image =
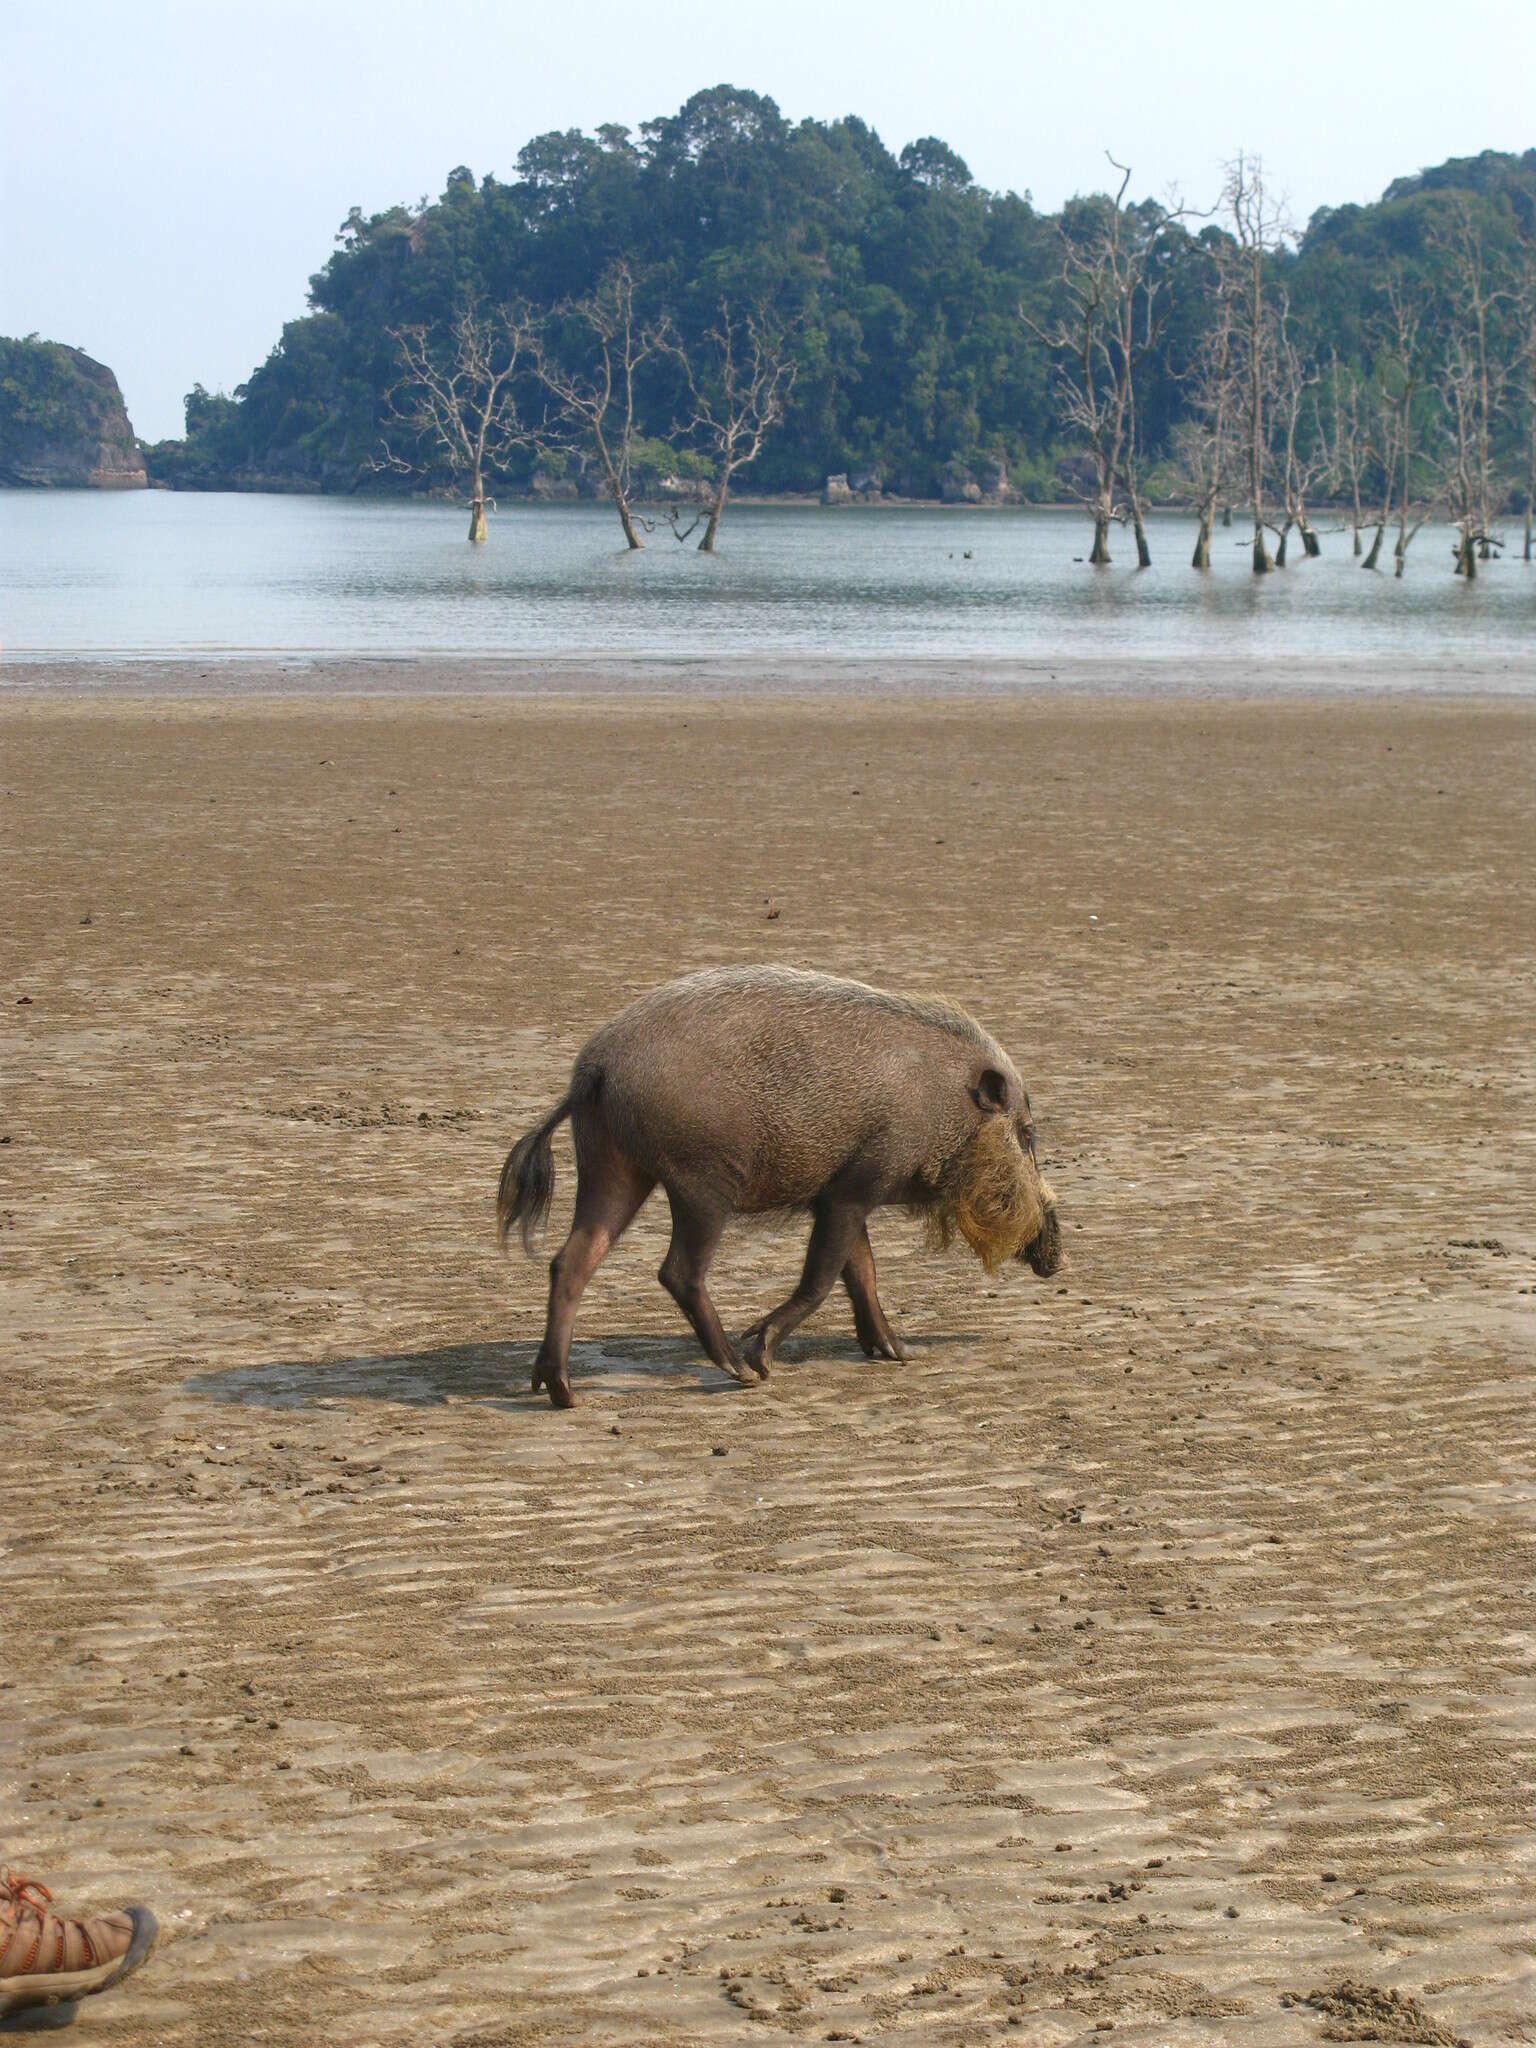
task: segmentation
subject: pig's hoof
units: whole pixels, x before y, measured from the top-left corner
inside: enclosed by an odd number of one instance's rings
[[[766,1325],[760,1323],[747,1331],[739,1343],[744,1366],[759,1379],[766,1380],[770,1372],[770,1354],[767,1339]]]
[[[880,1358],[904,1363],[908,1355],[900,1339],[887,1327],[880,1327],[865,1316],[856,1314],[856,1332],[860,1346],[867,1358]]]
[[[727,1358],[723,1361],[725,1370],[740,1384],[746,1387],[756,1386],[761,1375],[734,1344],[729,1344]]]
[[[531,1380],[531,1391],[537,1393],[542,1388],[547,1389],[551,1403],[555,1408],[569,1408],[573,1401],[568,1376],[549,1361],[541,1352],[534,1361]]]

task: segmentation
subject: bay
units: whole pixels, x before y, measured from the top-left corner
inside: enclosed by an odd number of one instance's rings
[[[1306,561],[1293,536],[1290,568],[1255,579],[1240,524],[1216,532],[1209,575],[1189,569],[1194,523],[1174,513],[1152,521],[1153,568],[1137,572],[1130,534],[1116,530],[1111,568],[1087,568],[1088,521],[1070,510],[732,505],[712,559],[658,524],[641,554],[624,551],[611,507],[511,505],[494,514],[486,547],[469,546],[457,505],[274,495],[1,491],[0,496],[0,658],[12,683],[58,663],[324,656],[671,657],[702,659],[1180,660],[1448,669],[1507,670],[1501,688],[1536,689],[1536,567],[1519,560],[1519,525],[1510,522],[1511,551],[1469,586],[1450,575],[1450,531],[1428,528],[1414,541],[1405,578],[1362,572],[1347,533],[1322,516],[1323,557]]]

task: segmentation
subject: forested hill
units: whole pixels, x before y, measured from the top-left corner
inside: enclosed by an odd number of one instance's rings
[[[686,344],[707,332],[722,299],[770,309],[788,326],[796,372],[785,419],[743,482],[756,490],[817,490],[830,471],[910,497],[1014,491],[1029,497],[1057,496],[1074,451],[1058,369],[1039,332],[1059,311],[1064,242],[1100,218],[1106,201],[1086,197],[1049,216],[1022,195],[981,189],[951,146],[929,137],[892,154],[861,119],[788,122],[769,98],[721,86],[633,133],[617,126],[537,137],[519,152],[513,179],[454,169],[437,201],[347,217],[330,258],[311,281],[311,313],[288,324],[271,355],[230,398],[196,389],[187,400],[187,439],[147,450],[156,481],[348,490],[387,485],[376,465],[387,394],[400,378],[399,329],[445,330],[465,301],[546,309],[586,293],[620,259],[634,272],[638,314],[671,320]],[[1378,202],[1323,210],[1271,261],[1288,285],[1295,329],[1311,359],[1337,354],[1369,367],[1372,310],[1394,261],[1431,287],[1443,260],[1436,229],[1465,206],[1494,253],[1516,251],[1536,223],[1536,149],[1519,156],[1490,153],[1397,181]],[[1160,243],[1171,305],[1139,384],[1136,429],[1149,465],[1168,450],[1203,323],[1211,221],[1191,216]],[[659,358],[640,377],[640,430],[654,439],[674,434],[679,408],[676,378]],[[502,474],[511,488],[534,482],[535,456],[523,450]],[[1212,208],[1216,192],[1188,196]]]
[[[63,487],[143,488],[147,474],[114,373],[81,350],[33,336],[21,338],[0,337],[0,484]]]

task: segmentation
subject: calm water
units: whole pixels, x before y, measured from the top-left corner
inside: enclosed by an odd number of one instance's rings
[[[626,555],[609,508],[510,506],[493,520],[489,545],[471,550],[459,508],[295,497],[1,491],[0,496],[0,644],[8,661],[272,654],[983,657],[1374,661],[1441,665],[1507,669],[1502,686],[1536,690],[1536,568],[1506,558],[1469,589],[1449,574],[1449,535],[1428,529],[1415,542],[1406,579],[1360,573],[1346,535],[1324,531],[1324,558],[1255,580],[1238,530],[1218,531],[1214,572],[1202,578],[1187,568],[1194,528],[1175,514],[1153,524],[1154,568],[1138,575],[1129,535],[1118,536],[1116,566],[1094,573],[1080,563],[1089,535],[1081,515],[1044,512],[731,507],[714,560],[659,528],[643,555]]]

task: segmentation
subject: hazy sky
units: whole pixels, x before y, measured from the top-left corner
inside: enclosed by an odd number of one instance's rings
[[[182,398],[194,382],[231,389],[267,354],[354,202],[369,212],[438,191],[453,165],[510,177],[518,148],[536,132],[672,113],[693,91],[725,81],[772,95],[789,118],[860,113],[893,149],[924,133],[947,139],[985,185],[1031,191],[1042,206],[1103,183],[1105,147],[1135,167],[1135,190],[1208,201],[1236,147],[1259,151],[1301,222],[1318,205],[1375,197],[1393,177],[1453,155],[1536,145],[1536,9],[1515,3],[1459,17],[1440,0],[1393,0],[1393,5],[1234,4],[1234,0],[1099,0],[1087,7],[1019,0],[781,0],[700,5],[502,0],[412,0],[0,0],[0,334],[33,332],[82,346],[117,370],[136,429],[150,439],[182,431]]]

